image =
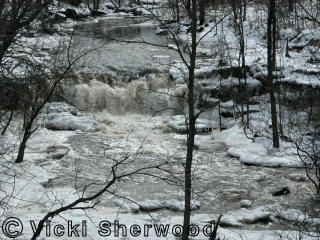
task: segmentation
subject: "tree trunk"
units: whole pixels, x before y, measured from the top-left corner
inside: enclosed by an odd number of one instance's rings
[[[218,5],[217,0],[211,0],[211,3],[213,10],[217,10]]]
[[[293,12],[294,8],[294,0],[289,0],[289,11],[292,12]]]
[[[273,141],[273,147],[275,148],[279,148],[279,138],[277,122],[277,116],[276,105],[276,101],[274,93],[274,91],[270,91],[269,95],[270,95],[271,112],[272,122]]]
[[[219,98],[218,106],[219,122],[219,129],[221,133],[222,131],[222,124],[221,109],[221,94],[220,94],[222,90],[222,76],[220,73],[219,82],[219,93],[218,100]],[[221,65],[220,70],[222,73],[222,67]]]
[[[274,94],[273,71],[275,67],[275,62],[276,52],[274,48],[275,48],[275,34],[276,32],[274,28],[276,24],[275,23],[276,19],[275,12],[275,0],[269,0],[269,12],[267,30],[267,49],[268,71],[268,87],[270,99],[271,111],[272,127],[273,143],[273,147],[278,148],[279,148],[279,138],[277,122],[276,99]]]
[[[188,13],[189,14],[191,10],[191,0],[186,0],[185,3],[185,7]]]
[[[249,103],[250,97],[248,92],[247,81],[246,65],[245,48],[244,30],[243,26],[243,22],[241,19],[240,33],[240,46],[241,58],[242,64],[241,62],[242,75],[244,79],[244,92],[246,103],[246,112],[247,116],[246,125],[249,130],[250,126],[250,108]],[[245,14],[244,12],[241,14]],[[244,15],[243,17],[242,19],[244,19]]]
[[[244,0],[243,5],[243,21],[246,21],[247,15],[247,0]]]
[[[196,57],[196,53],[197,41],[196,37],[197,29],[197,0],[192,0],[191,19],[191,29],[192,43],[190,57],[189,73],[188,86],[188,97],[189,119],[188,127],[189,129],[187,143],[187,152],[185,170],[185,207],[184,212],[183,233],[182,240],[189,240],[189,228],[190,224],[191,206],[192,186],[191,180],[192,174],[191,170],[192,166],[194,145],[194,139],[196,132],[195,125],[196,119],[194,111],[194,77]]]
[[[199,3],[199,21],[200,25],[203,25],[205,21],[205,12],[206,4],[206,0],[200,0]]]
[[[24,157],[24,155],[26,147],[26,143],[28,139],[28,137],[25,133],[24,136],[20,145],[19,148],[18,154],[15,162],[17,163],[21,163],[23,161]]]
[[[1,133],[1,135],[5,135],[6,132],[12,120],[13,116],[13,114],[14,110],[11,110],[10,115],[6,124],[3,129]]]
[[[179,0],[175,0],[176,15],[176,21],[179,22],[180,22],[180,11]]]
[[[278,96],[279,112],[279,131],[280,137],[283,136],[284,136],[283,128],[282,119],[283,118],[282,115],[281,101],[281,97],[279,92]]]

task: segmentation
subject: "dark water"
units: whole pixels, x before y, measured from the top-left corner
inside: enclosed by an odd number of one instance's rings
[[[78,35],[86,37],[90,37],[102,39],[107,40],[117,39],[126,40],[132,39],[142,35],[148,35],[148,33],[153,34],[155,29],[156,25],[147,24],[147,25],[142,24],[148,20],[146,18],[136,17],[138,18],[132,17],[126,18],[108,18],[102,19],[97,22],[91,22],[80,25],[76,27],[76,31]]]

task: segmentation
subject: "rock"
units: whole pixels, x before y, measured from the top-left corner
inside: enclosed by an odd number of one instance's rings
[[[49,25],[45,24],[41,26],[41,32],[45,34],[53,35],[55,33],[55,29],[53,25]]]
[[[143,14],[142,10],[140,9],[134,8],[134,11],[131,13],[135,16],[139,16]]]
[[[53,145],[48,147],[46,152],[49,154],[51,154],[52,159],[60,159],[66,155],[67,155],[70,150],[70,148],[66,146],[57,146]]]
[[[59,152],[55,153],[51,155],[52,159],[60,159],[64,157],[67,153],[68,152]]]
[[[205,30],[205,28],[201,26],[201,27],[196,30],[199,32],[201,32]]]
[[[240,202],[240,206],[243,208],[247,208],[251,207],[252,203],[252,201],[248,200],[241,200]]]
[[[283,187],[282,189],[278,191],[274,191],[272,194],[273,196],[277,196],[286,195],[290,194],[290,191],[289,187]]]
[[[65,12],[62,12],[66,17],[74,20],[78,20],[80,19],[80,15],[73,9],[68,8],[68,9],[65,10]]]
[[[53,17],[53,21],[56,22],[62,22],[66,20],[67,18],[64,14],[60,13],[55,13]]]

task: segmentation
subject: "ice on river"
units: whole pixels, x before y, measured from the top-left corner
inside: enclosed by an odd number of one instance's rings
[[[212,132],[213,141],[223,143],[228,147],[228,154],[239,159],[243,163],[249,165],[253,165],[269,167],[303,167],[303,163],[299,158],[294,152],[292,148],[283,146],[280,150],[276,150],[271,147],[270,141],[263,139],[258,139],[254,142],[246,137],[244,133],[243,127],[238,124],[231,128],[220,132]]]

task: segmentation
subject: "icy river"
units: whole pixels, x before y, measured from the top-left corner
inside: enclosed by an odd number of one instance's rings
[[[155,34],[155,25],[140,18],[120,19],[111,18],[83,24],[78,27],[76,36],[79,40],[78,44],[83,45],[106,41],[97,55],[92,55],[86,59],[99,57],[82,71],[92,75],[96,74],[103,75],[106,68],[109,76],[111,70],[117,73],[117,80],[122,73],[127,79],[124,83],[116,83],[112,81],[83,81],[70,92],[74,99],[98,125],[97,130],[92,132],[72,131],[43,131],[30,142],[32,146],[26,155],[35,159],[32,164],[24,163],[21,168],[29,172],[40,182],[43,189],[31,191],[39,196],[39,191],[45,191],[48,199],[64,199],[50,205],[47,201],[37,200],[35,205],[24,205],[13,211],[26,221],[31,218],[39,219],[49,208],[71,200],[79,196],[75,189],[81,189],[88,184],[87,195],[92,194],[102,187],[102,183],[110,176],[111,166],[117,161],[128,158],[128,162],[117,170],[122,173],[145,167],[165,163],[163,167],[149,170],[143,175],[134,175],[117,182],[110,191],[101,196],[96,210],[88,210],[85,215],[81,210],[72,211],[57,217],[56,221],[60,222],[70,218],[76,222],[87,218],[91,229],[88,234],[84,239],[100,239],[96,231],[92,229],[99,226],[99,221],[106,219],[110,221],[117,219],[124,224],[138,224],[153,223],[158,220],[166,224],[182,224],[184,166],[187,135],[173,132],[165,123],[173,112],[168,111],[155,113],[150,110],[150,106],[159,106],[159,95],[138,92],[145,84],[171,90],[166,70],[170,62],[179,59],[175,52],[158,46],[139,43],[131,44],[124,42],[109,42],[104,38],[125,36],[130,40],[138,41],[143,40],[159,44],[165,44],[170,40]],[[217,141],[208,133],[203,133],[196,136],[193,173],[193,203],[192,219],[194,223],[204,224],[214,219],[220,214],[226,214],[225,225],[231,224],[231,228],[221,228],[222,233],[232,239],[240,239],[240,235],[249,239],[275,239],[271,230],[279,228],[278,224],[272,224],[263,217],[248,221],[237,220],[235,216],[246,216],[250,218],[269,211],[262,207],[280,202],[291,205],[291,195],[272,197],[272,191],[286,186],[290,188],[292,194],[299,192],[299,188],[305,187],[306,183],[293,181],[291,175],[303,171],[291,168],[270,168],[244,165],[237,159],[227,155],[227,146]],[[49,152],[44,155],[37,154],[41,150],[54,143],[62,149],[68,149],[68,154],[53,160]],[[250,210],[240,210],[240,200],[251,200]],[[154,234],[140,239],[158,239]],[[31,234],[30,226],[25,227],[30,230],[24,234],[24,239]],[[44,136],[49,140],[44,143],[38,139]],[[166,103],[170,105],[171,100],[165,99]],[[166,238],[174,239],[171,233]],[[148,73],[155,74],[151,78]]]

